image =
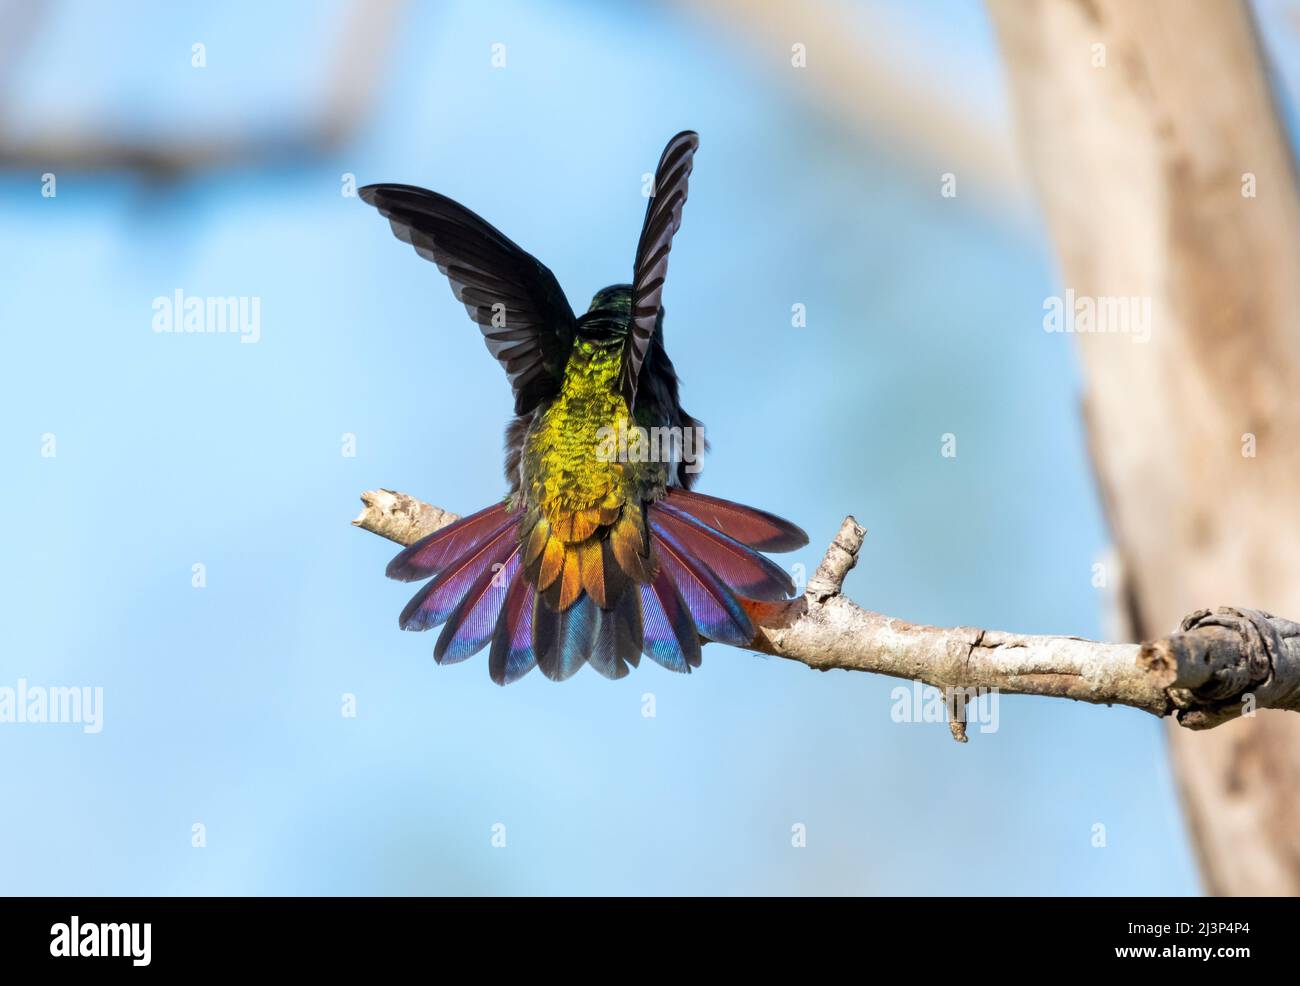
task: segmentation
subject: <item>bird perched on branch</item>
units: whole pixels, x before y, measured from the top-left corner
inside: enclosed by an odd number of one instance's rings
[[[358,195],[388,218],[396,235],[437,266],[482,332],[489,351],[504,366],[514,393],[516,415],[506,432],[507,497],[405,548],[388,566],[387,575],[402,581],[428,580],[400,614],[402,629],[421,630],[444,625],[434,649],[438,663],[462,661],[488,645],[491,679],[505,685],[538,666],[549,679],[564,680],[586,663],[610,679],[624,677],[643,654],[670,670],[686,672],[700,664],[700,637],[745,647],[755,634],[741,599],[780,600],[794,592],[790,577],[759,551],[789,551],[808,543],[801,529],[768,513],[692,491],[702,445],[702,426],[681,407],[677,375],[664,347],[662,294],[672,240],[679,228],[699,136],[689,130],[671,138],[659,162],[635,257],[632,282],[598,290],[585,314],[576,317],[551,271],[478,216],[441,194],[405,184],[364,186]]]

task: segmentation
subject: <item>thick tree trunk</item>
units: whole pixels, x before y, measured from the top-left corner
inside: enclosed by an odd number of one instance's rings
[[[1091,451],[1128,586],[1134,633],[1145,638],[1171,631],[1183,614],[1218,601],[1237,601],[1278,613],[1300,612],[1300,207],[1288,139],[1278,115],[1249,7],[1238,0],[990,0],[1021,136],[1059,255],[1064,289],[1090,299],[1150,299],[1149,342],[1134,331],[1076,334],[1084,370]],[[1300,894],[1300,717],[1263,712],[1206,732],[1170,728],[1171,753],[1208,892],[1219,894]]]

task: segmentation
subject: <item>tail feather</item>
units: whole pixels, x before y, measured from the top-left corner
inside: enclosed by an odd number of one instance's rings
[[[670,671],[686,673],[701,663],[699,632],[671,576],[661,569],[650,584],[639,586],[643,616],[643,654]]]
[[[618,679],[626,676],[630,670],[625,662],[620,662],[616,653],[616,644],[615,639],[616,623],[614,611],[600,610],[598,616],[598,627],[592,651],[588,658],[588,663],[602,676],[611,679]]]
[[[601,545],[601,563],[606,597],[612,608],[617,608],[626,594],[635,597],[635,593],[628,592],[631,577],[622,568],[616,557],[611,539],[607,538]]]
[[[781,601],[795,590],[790,577],[759,550],[786,550],[807,543],[802,530],[772,515],[723,500],[674,489],[667,496],[624,518],[622,527],[597,517],[609,530],[605,538],[560,545],[559,558],[547,560],[552,534],[533,513],[525,520],[499,504],[465,518],[403,551],[389,566],[389,575],[401,579],[431,578],[402,610],[401,627],[417,631],[444,624],[434,649],[435,660],[445,664],[464,660],[490,644],[488,663],[491,680],[502,685],[518,680],[537,665],[550,680],[565,680],[587,663],[608,679],[624,678],[644,655],[669,670],[685,673],[701,665],[701,638],[741,646],[751,643],[755,628],[740,600]]]
[[[767,558],[730,537],[707,526],[686,514],[678,512],[667,506],[654,505],[651,509],[651,523],[654,530],[670,532],[673,539],[692,555],[704,563],[732,590],[745,598],[768,601],[784,600],[794,593],[794,583],[786,572]]]
[[[644,584],[649,583],[653,574],[653,564],[650,558],[650,547],[647,534],[644,530],[644,512],[638,504],[629,503],[624,505],[623,514],[609,532],[606,544],[620,571],[633,581]]]
[[[439,664],[450,664],[465,660],[479,651],[492,639],[508,589],[520,566],[520,555],[517,546],[504,565],[491,565],[485,569],[446,622],[435,645],[434,657]]]
[[[588,661],[595,670],[606,678],[617,679],[624,677],[630,672],[630,667],[638,666],[642,644],[642,619],[640,594],[629,590],[621,596],[613,609],[599,611],[599,623],[595,643]]]
[[[685,513],[706,525],[749,547],[766,552],[784,552],[804,547],[808,542],[808,537],[801,528],[770,513],[678,487],[672,487],[660,503]]]
[[[643,621],[641,598],[639,593],[629,590],[621,599],[616,609],[615,652],[618,657],[632,667],[638,667],[642,651]]]
[[[532,639],[532,621],[537,592],[525,578],[515,576],[510,584],[493,636],[489,659],[489,674],[494,682],[503,686],[524,677],[538,662]]]
[[[463,518],[431,534],[403,550],[387,565],[387,577],[402,581],[418,581],[435,575],[461,556],[498,532],[512,521],[503,502]]]
[[[493,565],[504,563],[517,548],[515,524],[507,524],[485,541],[453,561],[413,597],[401,613],[399,624],[404,630],[424,630],[441,624],[447,620],[465,596],[467,592],[485,572],[490,576]]]
[[[569,608],[557,612],[539,597],[534,603],[533,622],[533,646],[537,655],[537,665],[549,679],[561,682],[572,676],[586,661],[592,650],[596,635],[599,610],[589,595],[581,594]]]
[[[665,527],[656,525],[653,529],[656,554],[660,557],[662,570],[670,575],[700,632],[712,640],[742,647],[753,641],[754,631],[748,617],[731,590],[706,564],[696,557]]]

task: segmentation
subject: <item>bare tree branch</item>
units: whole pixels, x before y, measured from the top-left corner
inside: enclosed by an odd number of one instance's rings
[[[1160,716],[1174,714],[1188,728],[1205,729],[1264,707],[1300,711],[1300,625],[1253,610],[1228,608],[1191,614],[1175,634],[1140,645],[1102,643],[1075,637],[1026,635],[968,627],[942,628],[914,624],[862,609],[841,593],[844,578],[855,565],[866,531],[848,516],[800,597],[783,603],[745,603],[758,632],[750,647],[762,653],[798,661],[814,669],[862,671],[921,681],[946,691],[950,709],[985,690],[1081,700],[1099,704],[1130,706]],[[362,493],[364,509],[352,524],[406,546],[459,518],[405,494],[382,490]],[[966,739],[959,715],[953,721],[954,738]]]
[[[879,4],[855,4],[850,18],[838,4],[802,4],[771,0],[677,0],[683,12],[706,21],[709,30],[725,29],[726,37],[753,51],[755,65],[796,99],[804,99],[810,111],[824,115],[838,131],[863,135],[900,155],[910,169],[926,175],[937,184],[948,171],[973,191],[962,191],[963,201],[1000,223],[1027,221],[1025,170],[1005,125],[998,116],[985,112],[971,94],[980,87],[954,87],[952,78],[933,72],[933,64],[915,58],[916,41],[900,28],[899,20]],[[796,47],[806,55],[807,72],[795,68],[792,60]]]
[[[374,101],[384,59],[398,34],[402,0],[352,0],[340,25],[340,39],[330,61],[319,109],[302,121],[246,132],[192,133],[162,138],[105,135],[79,130],[48,130],[20,140],[3,134],[7,97],[4,85],[0,87],[0,168],[97,172],[123,170],[173,177],[191,172],[237,166],[269,165],[332,153],[345,146],[359,128]],[[41,11],[39,4],[21,2],[0,7],[0,20],[7,28],[0,40],[0,83],[4,83],[27,46]]]

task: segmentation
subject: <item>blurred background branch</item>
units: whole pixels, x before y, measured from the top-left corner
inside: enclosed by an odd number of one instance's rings
[[[912,46],[897,20],[889,16],[884,5],[829,0],[821,3],[791,3],[780,0],[674,0],[683,8],[725,30],[732,41],[755,48],[772,73],[788,70],[794,44],[803,46],[817,71],[808,72],[796,95],[827,120],[881,143],[909,168],[916,168],[936,187],[943,173],[959,173],[963,182],[970,181],[972,197],[1000,222],[1019,219],[1028,212],[1024,167],[1010,138],[974,102],[974,90],[956,87],[927,60],[907,57]]]
[[[374,98],[400,24],[403,0],[349,0],[315,110],[305,119],[277,123],[264,129],[234,128],[219,133],[210,128],[163,137],[54,127],[17,138],[4,134],[7,116],[3,102],[6,85],[54,6],[39,0],[5,0],[0,9],[0,140],[0,167],[53,172],[135,171],[160,178],[224,167],[263,167],[287,163],[299,165],[305,160],[337,152],[351,141],[373,107]]]

